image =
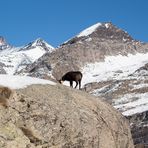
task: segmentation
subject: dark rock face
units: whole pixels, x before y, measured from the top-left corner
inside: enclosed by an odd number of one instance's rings
[[[6,74],[6,72],[3,68],[4,65],[5,67],[5,64],[0,62],[0,74]]]
[[[129,116],[127,117],[129,120],[131,124],[131,129],[132,135],[134,142],[135,145],[137,145],[137,148],[139,144],[142,144],[144,146],[148,146],[148,111],[146,111],[138,114],[132,115],[134,116]]]

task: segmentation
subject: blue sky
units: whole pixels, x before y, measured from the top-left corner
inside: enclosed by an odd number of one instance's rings
[[[46,41],[51,45],[55,47],[59,45],[70,38],[74,36],[86,28],[98,22],[111,22],[120,28],[124,29],[126,31],[134,38],[141,41],[148,42],[148,0],[1,0],[0,3],[1,6],[0,11],[0,36],[4,36],[9,43],[15,46],[21,46],[40,37]]]

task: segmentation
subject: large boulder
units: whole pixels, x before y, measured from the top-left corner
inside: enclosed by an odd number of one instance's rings
[[[70,88],[60,85],[50,86],[52,85],[33,85],[26,88],[12,91],[8,89],[6,90],[13,93],[5,96],[3,95],[2,99],[7,101],[1,101],[4,102],[0,104],[0,147],[3,148],[35,148],[33,147],[42,148],[133,148],[133,143],[128,123],[126,119],[118,112],[114,109],[108,104],[92,96],[82,91]],[[4,88],[1,87],[0,90]],[[3,103],[6,102],[6,105]]]

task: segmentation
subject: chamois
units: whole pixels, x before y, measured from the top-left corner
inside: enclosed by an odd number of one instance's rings
[[[81,87],[82,73],[79,71],[71,71],[69,72],[68,72],[64,75],[62,77],[59,81],[61,83],[63,83],[65,81],[69,81],[70,83],[70,87],[73,87],[73,81],[77,82],[76,83],[75,89],[78,85],[79,83],[79,90]]]

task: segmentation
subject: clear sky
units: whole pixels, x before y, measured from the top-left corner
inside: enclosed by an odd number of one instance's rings
[[[21,46],[25,44],[38,38],[42,38],[51,45],[55,47],[74,36],[86,28],[99,22],[111,22],[120,28],[126,31],[134,38],[141,41],[148,42],[148,0],[0,0],[0,35],[6,38],[7,42],[15,46]]]

